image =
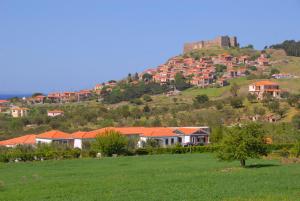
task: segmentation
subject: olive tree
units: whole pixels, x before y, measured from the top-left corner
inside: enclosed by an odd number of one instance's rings
[[[217,155],[220,160],[231,161],[235,160],[239,160],[242,167],[246,167],[246,160],[249,158],[258,158],[263,155],[266,155],[267,153],[264,141],[264,131],[261,125],[256,123],[250,123],[244,126],[236,126],[229,128],[225,130],[225,134],[221,143],[221,148]]]

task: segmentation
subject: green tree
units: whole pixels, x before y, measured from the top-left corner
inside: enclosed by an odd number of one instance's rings
[[[253,103],[257,101],[257,96],[254,94],[248,93],[247,98],[249,102]]]
[[[202,104],[208,102],[209,100],[208,96],[205,94],[201,94],[203,95],[198,95],[195,97],[195,101],[198,103]]]
[[[297,115],[294,115],[292,119],[292,123],[296,129],[300,129],[300,114],[295,114]]]
[[[242,127],[238,126],[227,128],[223,139],[221,144],[221,148],[217,155],[220,160],[230,161],[235,160],[239,160],[242,167],[246,167],[246,160],[249,158],[257,158],[268,153],[264,144],[264,131],[261,125],[256,123],[251,123]]]
[[[223,137],[224,133],[224,127],[221,125],[215,127],[214,128],[213,126],[210,137],[210,141],[213,143],[220,143]]]
[[[238,92],[240,88],[239,85],[238,85],[235,83],[234,82],[230,88],[230,92],[232,96],[237,97],[238,96]]]
[[[151,96],[146,94],[144,95],[143,96],[143,100],[147,102],[151,102],[152,100]]]
[[[186,81],[185,77],[180,73],[177,73],[175,76],[175,85],[176,89],[180,90],[184,90],[190,87],[190,86]]]
[[[239,108],[243,107],[243,99],[240,97],[234,97],[230,99],[230,103],[233,108]]]
[[[147,105],[145,105],[143,109],[143,110],[145,113],[149,113],[151,111],[149,106]]]
[[[278,69],[274,68],[272,68],[270,72],[270,75],[277,74],[281,73],[280,72]]]
[[[128,83],[132,82],[132,76],[130,72],[127,77],[127,81]]]
[[[150,74],[146,73],[144,74],[143,74],[142,78],[144,81],[148,81],[152,80],[152,77],[154,77]]]
[[[119,132],[114,130],[108,130],[103,133],[104,134],[99,134],[96,138],[95,142],[92,145],[95,150],[99,151],[103,154],[107,156],[111,156],[114,154],[122,154],[126,152],[126,147],[128,144],[128,139],[123,135]]]

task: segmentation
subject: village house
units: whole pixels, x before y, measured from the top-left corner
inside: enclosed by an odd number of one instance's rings
[[[134,138],[138,140],[137,146],[142,148],[149,139],[154,140],[162,147],[174,146],[177,143],[183,146],[188,145],[197,145],[201,144],[205,145],[210,143],[209,139],[210,131],[209,127],[108,127],[92,131],[86,132],[80,131],[70,134],[56,130],[49,131],[38,135],[34,135],[35,144],[50,143],[67,144],[76,148],[82,149],[85,143],[94,141],[98,135],[102,135],[105,131],[112,130],[117,131],[129,138]],[[1,141],[0,146],[9,146],[14,143],[7,143],[10,142],[16,142],[15,138],[10,141]],[[20,139],[17,144],[25,144]],[[32,141],[30,141],[33,145]]]
[[[1,141],[0,142],[0,146],[13,147],[17,146],[18,145],[29,145],[34,146],[36,142],[35,140],[36,136],[37,135],[31,134],[27,135],[26,135],[19,137],[7,140]]]
[[[0,100],[0,113],[4,113],[9,111],[10,102],[6,100]]]
[[[107,127],[109,128],[104,128],[97,130],[89,132],[76,132],[71,135],[74,139],[74,147],[81,148],[85,142],[90,142],[102,133],[108,130],[115,130],[128,137],[134,137],[138,138],[138,147],[143,147],[147,140],[150,139],[156,140],[161,147],[166,147],[174,145],[178,143],[182,145],[191,144],[197,145],[198,144],[209,144],[209,139],[210,129],[207,127],[179,127],[181,128],[173,127]]]
[[[272,78],[277,79],[286,79],[294,77],[290,74],[284,74],[280,73],[282,74],[274,74],[273,73]]]
[[[25,117],[29,114],[28,113],[29,109],[28,108],[18,107],[12,107],[11,109],[11,113],[12,117],[16,118]]]
[[[47,112],[47,116],[49,117],[64,116],[64,111],[60,110],[51,110]]]
[[[72,146],[73,146],[74,142],[74,140],[70,134],[60,131],[56,130],[52,130],[52,131],[45,132],[41,134],[37,135],[36,136],[36,144],[44,144],[42,143],[48,144],[52,143],[63,144],[68,144]]]
[[[257,58],[257,62],[259,66],[269,66],[269,61],[266,55],[267,54],[261,54],[260,57]]]
[[[262,100],[266,94],[267,95],[268,95],[275,98],[280,98],[281,89],[280,91],[279,86],[277,83],[269,81],[270,80],[266,80],[264,81],[259,81],[249,85],[249,93],[253,94],[257,96],[257,99]]]

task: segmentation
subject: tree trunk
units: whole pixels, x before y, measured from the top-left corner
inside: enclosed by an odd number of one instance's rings
[[[240,165],[243,167],[247,166],[246,165],[246,163],[245,159],[241,159],[240,161]]]

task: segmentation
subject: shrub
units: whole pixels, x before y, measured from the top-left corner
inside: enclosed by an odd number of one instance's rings
[[[243,99],[239,97],[233,97],[232,99],[231,97],[230,103],[233,108],[239,108],[243,107]]]
[[[96,140],[93,144],[94,149],[97,150],[98,150],[102,153],[107,156],[111,156],[114,154],[122,154],[126,153],[127,138],[119,132],[118,131],[110,130],[106,130],[102,135],[98,135],[96,138]]]
[[[149,151],[145,148],[139,148],[135,150],[135,153],[138,155],[148,155],[149,153]]]
[[[194,101],[200,104],[202,104],[208,102],[209,100],[208,96],[205,94],[201,94],[203,95],[198,95],[196,96]]]
[[[146,94],[146,95],[143,96],[143,100],[147,102],[153,101],[152,100],[151,96]]]

